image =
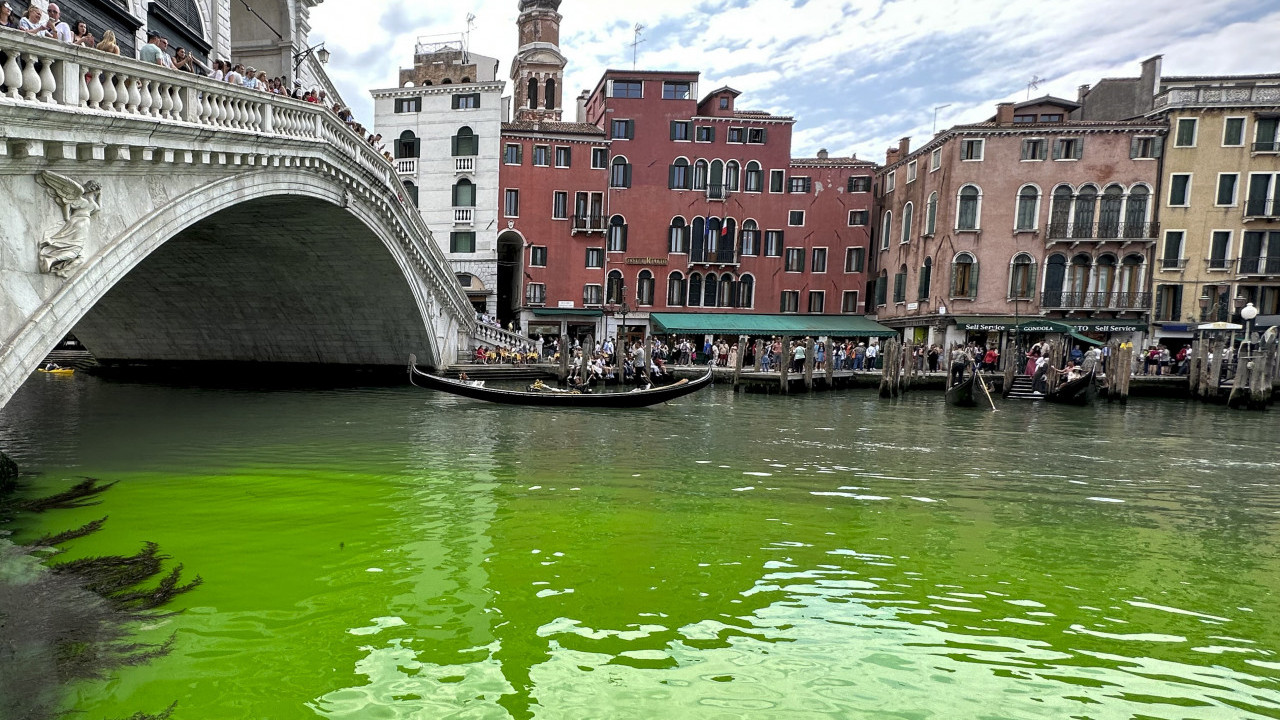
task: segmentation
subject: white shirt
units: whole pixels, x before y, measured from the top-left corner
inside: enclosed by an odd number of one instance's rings
[[[68,23],[64,22],[58,22],[55,27],[56,36],[59,41],[69,44],[74,43],[74,35]]]

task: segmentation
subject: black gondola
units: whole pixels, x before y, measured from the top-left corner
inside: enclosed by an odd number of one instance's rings
[[[949,386],[946,390],[945,397],[948,404],[960,407],[976,407],[977,403],[975,391],[978,377],[977,372],[970,372],[966,378]]]
[[[650,406],[691,394],[711,385],[713,371],[709,368],[705,376],[692,381],[684,379],[672,384],[648,389],[611,393],[578,393],[562,391],[537,392],[488,388],[481,385],[441,377],[423,372],[416,367],[416,356],[411,355],[408,369],[411,383],[417,386],[470,398],[503,404],[560,407],[613,408],[630,408]]]
[[[1056,388],[1046,394],[1044,398],[1047,402],[1062,404],[1067,404],[1083,406],[1091,403],[1096,392],[1095,373],[1091,372],[1084,376],[1061,384]]]

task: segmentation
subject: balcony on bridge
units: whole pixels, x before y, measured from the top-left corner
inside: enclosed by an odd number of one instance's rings
[[[418,158],[401,158],[395,160],[395,165],[397,174],[402,175],[416,175]]]
[[[1053,222],[1049,224],[1047,237],[1051,241],[1106,241],[1119,240],[1129,242],[1156,242],[1159,230],[1159,224],[1154,222],[1121,222],[1117,220],[1094,223],[1075,223]]]
[[[1045,309],[1121,311],[1150,310],[1152,294],[1148,292],[1077,292],[1045,291],[1041,297],[1041,307]]]
[[[733,247],[726,248],[695,248],[689,252],[689,265],[737,265],[739,261]]]
[[[580,215],[574,214],[572,218],[571,234],[600,232],[601,233],[605,232],[607,224],[607,219],[602,215]]]

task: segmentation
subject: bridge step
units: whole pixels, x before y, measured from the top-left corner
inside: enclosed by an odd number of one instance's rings
[[[92,354],[85,350],[54,350],[49,353],[41,363],[42,367],[48,363],[54,363],[61,367],[83,370],[100,364]]]

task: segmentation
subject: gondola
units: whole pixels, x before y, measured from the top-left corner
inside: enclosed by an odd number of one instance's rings
[[[948,387],[945,393],[946,402],[951,405],[962,407],[977,407],[977,401],[975,392],[978,376],[976,372],[970,372],[966,378]]]
[[[1084,406],[1091,403],[1096,392],[1095,379],[1095,372],[1091,372],[1082,377],[1063,383],[1053,390],[1047,393],[1044,398],[1046,402]]]
[[[612,408],[630,408],[650,406],[678,398],[699,391],[712,383],[712,371],[710,367],[704,376],[692,381],[684,379],[669,385],[628,392],[604,393],[536,392],[490,388],[429,374],[416,369],[416,356],[410,355],[408,370],[411,382],[416,386],[480,400],[504,404],[557,407]]]

